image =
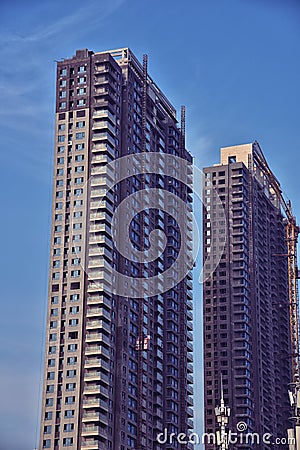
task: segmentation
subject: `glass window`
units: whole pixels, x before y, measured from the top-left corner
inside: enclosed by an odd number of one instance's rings
[[[51,333],[49,336],[49,340],[52,341],[56,341],[57,339],[57,333]]]
[[[73,446],[73,438],[64,438],[63,441],[63,445],[64,447]],[[73,417],[72,415],[71,417]]]
[[[66,102],[60,102],[59,105],[60,110],[61,109],[65,109],[66,107]]]
[[[85,132],[80,132],[76,133],[76,139],[81,139],[85,138]]]
[[[47,440],[43,440],[43,448],[50,448],[51,446],[51,440],[49,439],[45,439]]]
[[[64,424],[64,431],[69,432],[69,431],[73,431],[74,429],[74,424],[72,423],[67,423],[69,424]],[[72,384],[74,383],[70,383],[70,385]]]
[[[77,100],[77,106],[84,106],[85,104],[85,99],[81,99]]]

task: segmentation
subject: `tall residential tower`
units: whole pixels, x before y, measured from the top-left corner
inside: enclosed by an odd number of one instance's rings
[[[192,160],[184,145],[184,134],[178,126],[175,109],[147,73],[147,58],[141,64],[127,47],[119,50],[96,53],[85,49],[77,51],[76,55],[57,63],[55,151],[48,309],[40,449],[49,448],[56,450],[60,448],[118,450],[152,450],[181,448],[176,442],[164,446],[157,441],[157,435],[166,428],[169,433],[187,433],[192,427],[192,276],[189,270],[181,281],[173,265],[182,247],[186,256],[191,252],[191,171],[187,171],[186,183],[178,181],[176,161],[165,176],[163,158],[155,174],[140,166],[134,167],[134,156],[152,152],[181,158],[190,164]],[[146,293],[138,291],[139,279],[148,280],[168,270],[168,291],[161,289],[158,282]],[[153,230],[161,230],[154,245],[162,251],[145,262],[132,258],[132,253],[147,251],[153,243]],[[121,202],[131,199],[123,216],[130,221],[126,236],[123,222],[113,217]],[[178,202],[183,202],[187,209],[182,235],[178,222]],[[155,188],[156,206],[151,207],[152,197],[146,193],[142,200],[133,194]],[[119,291],[117,272],[129,278]],[[121,237],[125,244],[122,252],[115,246],[115,238]],[[116,163],[113,170],[110,164],[124,156],[133,156],[124,163]],[[173,195],[168,201],[167,213],[163,191]],[[129,176],[116,182],[121,171]],[[125,285],[127,294],[121,295]]]
[[[205,432],[215,432],[218,428],[215,415],[215,407],[220,404],[221,392],[220,385],[222,376],[225,405],[231,408],[229,427],[232,431],[257,432],[262,440],[263,433],[270,433],[275,437],[285,436],[290,414],[287,391],[291,376],[291,360],[288,287],[287,250],[284,217],[281,210],[278,196],[272,187],[275,176],[262,169],[261,163],[264,159],[259,143],[221,148],[221,163],[205,169],[203,222],[204,256],[206,263],[206,280],[203,287],[204,311],[205,427]],[[233,445],[237,449],[273,449],[278,447],[261,443],[256,446],[244,442]],[[216,270],[210,271],[220,247],[226,245]],[[213,450],[218,446],[206,444],[206,450]],[[239,422],[244,424],[244,430],[236,426]]]

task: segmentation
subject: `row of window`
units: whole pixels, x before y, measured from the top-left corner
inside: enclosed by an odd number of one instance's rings
[[[81,65],[83,66],[79,66],[77,70],[78,73],[85,73],[87,68],[86,65]],[[67,76],[67,68],[61,68],[59,72],[60,76],[62,77]],[[69,74],[71,75],[75,74],[75,68],[69,68]]]
[[[86,76],[79,76],[77,79],[77,83],[80,84],[85,84],[87,80]],[[59,86],[62,87],[66,87],[67,85],[67,80],[65,79],[61,79],[59,83]],[[75,79],[71,79],[70,82],[71,86],[73,86],[75,82]]]
[[[75,133],[75,139],[84,139],[85,137],[85,132],[79,132]],[[65,142],[66,140],[67,135],[66,137],[66,135],[58,135],[58,142]],[[72,139],[72,136],[68,136],[68,140],[69,141],[73,140]]]

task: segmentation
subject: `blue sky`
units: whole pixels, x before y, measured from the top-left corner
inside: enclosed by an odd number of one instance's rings
[[[1,106],[0,110],[2,185],[2,219],[0,223],[2,240],[1,277],[2,309],[0,319],[0,450],[32,450],[36,443],[36,428],[47,291],[48,247],[49,240],[54,112],[55,60],[73,55],[76,49],[86,47],[96,51],[129,46],[140,59],[143,53],[149,53],[149,72],[177,108],[184,103],[187,108],[187,143],[199,168],[219,161],[219,147],[258,140],[272,168],[282,183],[284,192],[292,199],[295,213],[300,217],[300,198],[298,194],[300,142],[299,110],[300,100],[299,78],[300,64],[300,3],[295,0],[194,0],[179,1],[103,0],[29,1],[2,0],[0,7],[0,53],[2,64],[0,74]],[[200,287],[195,280],[196,340],[196,427],[201,432],[202,416],[200,366],[201,332],[199,326],[201,310]]]

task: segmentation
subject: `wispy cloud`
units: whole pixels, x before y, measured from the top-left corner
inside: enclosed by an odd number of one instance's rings
[[[115,13],[125,0],[112,0],[108,2],[104,0],[90,0],[83,6],[76,7],[76,3],[72,5],[72,12],[50,21],[48,20],[45,5],[45,14],[41,14],[42,11],[29,10],[31,27],[21,27],[20,31],[5,33],[5,24],[2,25],[0,56],[5,63],[0,75],[0,94],[1,98],[0,123],[1,133],[7,136],[6,147],[11,147],[18,155],[18,161],[26,166],[36,176],[40,177],[40,172],[45,173],[45,169],[49,162],[49,153],[52,145],[51,138],[52,131],[49,126],[49,118],[53,114],[54,92],[54,60],[57,50],[62,54],[74,46],[73,42],[101,26],[109,17]],[[36,168],[40,165],[40,171]]]
[[[35,43],[33,42],[41,43],[41,41],[55,37],[59,37],[60,34],[67,32],[70,27],[75,29],[77,35],[86,33],[86,32],[91,30],[92,27],[102,22],[115,12],[124,2],[126,0],[112,0],[108,2],[105,0],[91,0],[82,7],[78,8],[74,13],[68,14],[61,18],[49,24],[38,25],[33,32],[26,33],[4,34],[0,35],[0,38],[3,43],[14,43],[23,45]],[[84,24],[85,26],[79,27],[80,24]],[[88,24],[88,30],[86,27],[87,22]]]

